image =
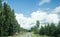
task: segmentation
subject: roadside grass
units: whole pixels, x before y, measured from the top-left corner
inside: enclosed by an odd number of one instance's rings
[[[3,36],[6,37],[17,37],[17,36],[25,34],[27,32],[19,32],[21,33],[11,36]]]
[[[32,33],[33,37],[47,37],[49,36],[43,35],[33,34]]]

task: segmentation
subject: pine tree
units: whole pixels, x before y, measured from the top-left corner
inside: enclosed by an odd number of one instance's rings
[[[2,35],[9,36],[7,35],[12,35],[16,34],[17,30],[18,31],[17,27],[21,28],[18,26],[18,23],[15,17],[14,10],[11,10],[10,6],[8,4],[4,3],[4,7],[3,11],[4,9],[3,14],[5,17],[4,26],[3,24],[4,34]]]
[[[44,27],[42,25],[39,31],[39,34],[42,35],[46,34],[44,32]]]
[[[0,36],[4,35],[3,34],[3,28],[4,18],[2,8],[2,0],[0,0]]]
[[[60,33],[60,20],[57,27],[59,32],[57,33]]]
[[[39,33],[39,27],[40,23],[37,19],[36,24],[36,25],[33,30],[35,34]]]
[[[60,37],[59,34],[60,36],[60,20],[59,23],[58,23],[56,32],[57,36],[59,36]]]
[[[2,0],[0,0],[0,37],[1,35],[1,12],[2,8],[1,10],[2,6]]]
[[[48,24],[44,26],[44,33],[45,35],[49,35],[50,33],[50,25]]]
[[[36,24],[36,26],[39,28],[40,23],[37,19]]]
[[[9,15],[10,15],[11,10],[9,6],[10,5],[5,4],[7,3],[5,1],[3,8],[3,15],[5,16],[4,20],[5,18],[3,25],[4,23],[3,28],[4,32],[3,30],[4,34],[3,35],[7,36],[8,35],[8,31],[10,23]]]
[[[54,34],[56,29],[56,27],[54,23],[51,23],[51,27],[50,25],[51,29],[51,36],[52,36],[56,35]]]
[[[0,0],[0,36],[8,36],[13,35],[20,32],[20,26],[17,21],[15,17],[14,10],[11,9],[9,5],[5,2],[4,3],[2,7],[2,0]]]

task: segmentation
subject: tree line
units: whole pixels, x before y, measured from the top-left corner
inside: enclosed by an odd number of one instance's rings
[[[60,22],[57,24],[52,23],[45,26],[43,27],[42,25],[39,31],[39,34],[42,35],[47,35],[53,37],[60,37]]]
[[[6,36],[15,35],[15,34],[20,32],[20,26],[17,21],[15,17],[14,10],[10,8],[10,7],[5,1],[2,5],[2,0],[0,0],[0,36]]]
[[[60,22],[57,24],[52,23],[48,23],[43,26],[39,27],[40,24],[39,21],[36,21],[36,26],[32,28],[31,27],[31,31],[32,31],[36,34],[42,35],[46,35],[52,37],[60,37]]]

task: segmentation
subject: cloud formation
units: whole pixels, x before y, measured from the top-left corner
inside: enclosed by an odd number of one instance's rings
[[[51,22],[56,23],[60,22],[59,21],[59,19],[58,14],[56,14],[55,12],[54,14],[54,9],[55,11],[56,12],[58,13],[59,12],[59,7],[55,7],[57,8],[53,9],[53,11],[50,12],[53,12],[53,13],[47,14],[49,13],[42,10],[38,10],[34,12],[31,13],[31,17],[25,17],[24,14],[19,13],[21,14],[16,13],[15,16],[16,14],[16,18],[18,22],[21,26],[22,27],[26,29],[30,29],[31,27],[35,26],[37,20],[41,21],[40,22],[40,25],[44,25],[41,23],[53,23]]]
[[[60,6],[56,7],[52,12],[53,13],[54,12],[55,13],[59,13],[60,15]]]
[[[38,4],[41,5],[42,5],[46,3],[50,3],[51,0],[40,0],[42,1]]]

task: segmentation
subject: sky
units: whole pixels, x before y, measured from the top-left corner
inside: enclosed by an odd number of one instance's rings
[[[29,29],[34,26],[35,26],[37,20],[41,21],[40,22],[40,25],[44,25],[43,26],[45,25],[41,23],[53,23],[51,22],[56,23],[58,23],[60,20],[60,0],[2,0],[4,1],[2,3],[5,1],[9,4],[12,9],[14,9],[16,17],[17,20],[21,27],[26,28],[24,29]]]

